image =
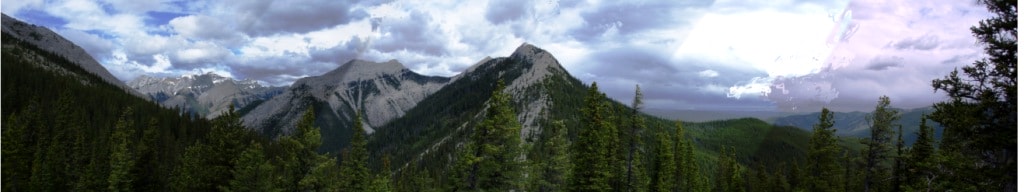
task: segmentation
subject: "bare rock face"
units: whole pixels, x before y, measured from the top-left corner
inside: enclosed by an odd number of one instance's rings
[[[105,81],[116,86],[121,87],[130,93],[145,98],[143,95],[127,87],[125,83],[115,77],[82,48],[47,28],[26,23],[13,18],[3,13],[2,18],[2,29],[3,33],[8,34],[16,38],[29,43],[44,50],[66,57],[70,61],[74,62],[87,71],[96,75]]]
[[[236,80],[212,73],[185,75],[179,77],[170,77],[158,78],[146,76],[141,76],[129,82],[128,86],[137,91],[147,95],[148,97],[166,107],[176,107],[199,115],[209,119],[214,118],[228,111],[233,104],[237,111],[271,98],[281,93],[284,88],[264,86],[253,80]]]
[[[391,120],[404,115],[406,111],[445,85],[450,78],[424,76],[411,71],[395,60],[380,63],[358,60],[353,60],[336,69],[319,76],[303,78],[297,81],[280,95],[263,103],[244,116],[243,120],[246,126],[266,133],[289,134],[304,111],[309,107],[317,108],[318,119],[336,120],[331,125],[348,125],[357,113],[363,113],[364,129],[367,133],[373,133],[373,128],[384,124]],[[266,129],[281,129],[272,131]]]

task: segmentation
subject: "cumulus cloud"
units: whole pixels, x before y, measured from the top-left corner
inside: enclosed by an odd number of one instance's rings
[[[951,0],[928,1],[894,0],[761,1],[734,0],[664,1],[502,0],[480,1],[355,1],[351,0],[253,1],[170,1],[150,0],[52,1],[29,0],[4,2],[2,12],[19,18],[26,17],[50,27],[83,47],[123,81],[143,74],[163,76],[212,71],[238,78],[250,78],[276,85],[287,85],[302,77],[323,74],[352,59],[379,61],[397,59],[412,70],[425,75],[453,76],[485,57],[507,56],[523,41],[550,50],[571,73],[585,82],[596,81],[609,96],[624,102],[631,100],[634,85],[642,86],[651,108],[726,110],[772,110],[811,111],[826,107],[842,110],[867,110],[880,95],[889,95],[897,107],[920,107],[943,98],[931,92],[929,81],[983,56],[967,28],[988,15],[983,8],[970,2]]]

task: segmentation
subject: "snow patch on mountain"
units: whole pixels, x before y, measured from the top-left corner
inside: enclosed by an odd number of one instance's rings
[[[258,101],[266,100],[280,93],[283,88],[279,87],[267,87],[254,80],[236,80],[213,73],[204,74],[187,74],[180,77],[165,77],[161,78],[146,76],[141,76],[129,82],[128,87],[147,95],[154,100],[167,107],[178,107],[198,114],[204,117],[212,119],[229,110],[231,105],[235,105],[236,110],[243,108]]]

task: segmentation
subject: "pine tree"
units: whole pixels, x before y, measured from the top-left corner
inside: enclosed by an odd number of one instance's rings
[[[682,122],[677,121],[675,133],[673,137],[674,145],[673,149],[674,155],[675,172],[673,175],[674,184],[673,191],[710,191],[706,180],[700,172],[695,155],[695,150],[693,142],[688,138],[686,136],[685,128],[683,127]]]
[[[640,173],[642,169],[639,168],[642,161],[638,160],[640,156],[636,154],[640,147],[642,148],[640,141],[640,134],[644,130],[646,125],[640,113],[643,103],[643,95],[638,84],[636,85],[635,92],[635,96],[632,104],[629,131],[626,136],[627,137],[628,147],[626,161],[626,174],[624,184],[627,191],[640,191],[642,188],[639,177],[644,174]]]
[[[569,191],[608,191],[612,189],[609,181],[613,178],[610,160],[614,154],[610,154],[608,148],[612,146],[610,135],[615,135],[608,130],[613,130],[613,126],[608,120],[608,105],[604,100],[604,95],[598,92],[598,88],[595,81],[588,90],[588,94],[585,98],[585,106],[582,110],[584,122],[582,122],[583,126],[577,131],[577,140],[573,142],[572,149],[573,163],[569,185]]]
[[[790,169],[788,173],[787,178],[793,191],[807,191],[805,182],[806,176],[798,161],[794,160],[789,167]]]
[[[234,111],[234,107],[230,106],[230,110],[213,120],[213,125],[208,134],[199,141],[186,148],[180,164],[174,171],[172,186],[175,190],[184,191],[213,191],[229,184],[236,160],[251,141],[251,132],[242,127],[239,115]]]
[[[567,132],[564,122],[559,120],[552,123],[548,131],[550,136],[544,139],[540,146],[542,160],[533,163],[535,171],[531,174],[533,179],[530,183],[534,186],[529,191],[547,192],[556,191],[564,191],[567,178],[569,174],[570,160],[568,153],[568,142],[566,138]]]
[[[135,160],[134,156],[130,148],[133,145],[130,138],[133,133],[134,122],[130,119],[133,115],[133,108],[126,108],[117,123],[113,134],[110,138],[111,149],[110,158],[110,174],[108,178],[108,191],[132,191],[131,187],[134,177],[131,173],[134,166]]]
[[[918,190],[927,191],[936,190],[936,178],[939,176],[936,170],[938,162],[935,152],[933,134],[932,128],[926,125],[925,117],[922,116],[917,135],[917,139],[914,143],[909,153],[906,167],[907,173],[907,180],[904,190]]]
[[[884,189],[884,187],[875,186],[884,184],[882,180],[889,180],[890,174],[890,167],[885,164],[891,155],[892,146],[893,123],[898,117],[898,111],[890,106],[890,99],[886,96],[880,97],[873,113],[868,116],[867,120],[872,123],[870,130],[870,138],[861,142],[867,147],[864,149],[865,175],[863,186],[865,191]]]
[[[295,129],[292,135],[282,137],[279,141],[286,152],[282,155],[280,160],[283,164],[285,172],[283,176],[282,187],[288,190],[311,191],[326,190],[332,187],[331,185],[336,184],[336,167],[333,159],[318,153],[317,150],[322,143],[320,129],[315,126],[316,117],[314,111],[314,107],[310,106],[303,114],[302,118],[298,121]]]
[[[354,120],[354,124],[352,128],[353,133],[353,137],[347,154],[342,162],[342,172],[345,176],[344,187],[345,190],[354,191],[367,191],[369,188],[372,181],[370,175],[369,170],[366,165],[368,162],[369,155],[366,148],[367,143],[365,137],[363,129],[361,113],[358,113]]]
[[[240,157],[236,159],[235,167],[232,171],[233,179],[229,181],[229,185],[220,187],[221,191],[280,191],[284,191],[278,188],[276,181],[278,179],[274,173],[274,167],[266,157],[262,147],[258,142],[252,142],[246,150],[241,153]]]
[[[2,140],[2,164],[7,165],[2,167],[3,182],[0,182],[3,186],[2,190],[11,191],[28,188],[27,186],[31,172],[32,155],[31,146],[31,141],[28,118],[27,111],[20,114],[11,114],[3,123]]]
[[[754,190],[764,190],[766,191],[772,189],[776,184],[772,183],[773,181],[766,168],[763,162],[758,164],[756,172],[749,172],[751,176],[750,188]]]
[[[957,179],[949,181],[959,184],[955,189],[973,188],[980,191],[1016,191],[1017,173],[1017,90],[1017,47],[1017,1],[997,0],[980,0],[995,17],[983,20],[976,26],[971,28],[974,35],[983,46],[988,56],[976,61],[971,65],[953,71],[947,76],[932,81],[932,87],[936,90],[941,90],[949,96],[949,100],[934,104],[935,111],[928,117],[944,127],[940,148],[942,156],[948,160],[941,161],[945,176]]]
[[[389,155],[385,155],[381,157],[382,167],[380,173],[378,173],[371,185],[370,189],[367,191],[378,192],[389,192],[394,190],[393,182],[391,178],[391,161]]]
[[[772,183],[773,185],[769,191],[776,192],[786,192],[793,191],[793,190],[789,181],[784,173],[784,169],[787,165],[784,163],[780,164],[782,165],[776,167],[776,169],[772,178]]]
[[[838,159],[840,150],[836,136],[834,134],[836,130],[831,127],[834,125],[833,114],[827,108],[823,108],[819,119],[819,123],[815,125],[809,144],[806,173],[807,171],[806,179],[803,179],[799,182],[805,187],[801,187],[810,191],[838,191],[843,189],[840,180],[841,172]]]
[[[656,134],[657,138],[656,158],[654,159],[653,174],[651,182],[651,187],[652,191],[657,191],[662,192],[673,191],[676,185],[674,176],[677,171],[678,173],[677,165],[674,161],[676,160],[676,156],[672,139],[665,133],[660,132]]]
[[[904,185],[906,178],[906,154],[904,153],[905,149],[903,137],[903,129],[902,125],[898,125],[896,147],[897,152],[895,157],[893,159],[894,162],[892,176],[892,182],[890,185],[892,191],[900,191],[901,186]]]
[[[717,170],[715,191],[746,191],[742,177],[744,175],[739,164],[736,159],[735,149],[727,150],[723,146],[719,152],[718,165],[718,170]]]
[[[505,86],[503,80],[499,80],[498,84],[487,103],[488,107],[485,119],[475,129],[471,137],[471,143],[467,145],[472,154],[468,154],[468,176],[466,185],[468,190],[483,190],[487,191],[500,190],[512,190],[521,188],[522,167],[518,159],[521,152],[519,134],[520,126],[510,105],[510,95],[503,93]]]

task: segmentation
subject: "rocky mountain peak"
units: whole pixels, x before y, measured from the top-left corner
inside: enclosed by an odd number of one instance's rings
[[[363,79],[370,79],[378,77],[385,74],[399,74],[408,69],[404,65],[393,59],[388,61],[379,63],[375,62],[355,59],[344,64],[340,67],[322,75],[332,81],[348,82]]]

